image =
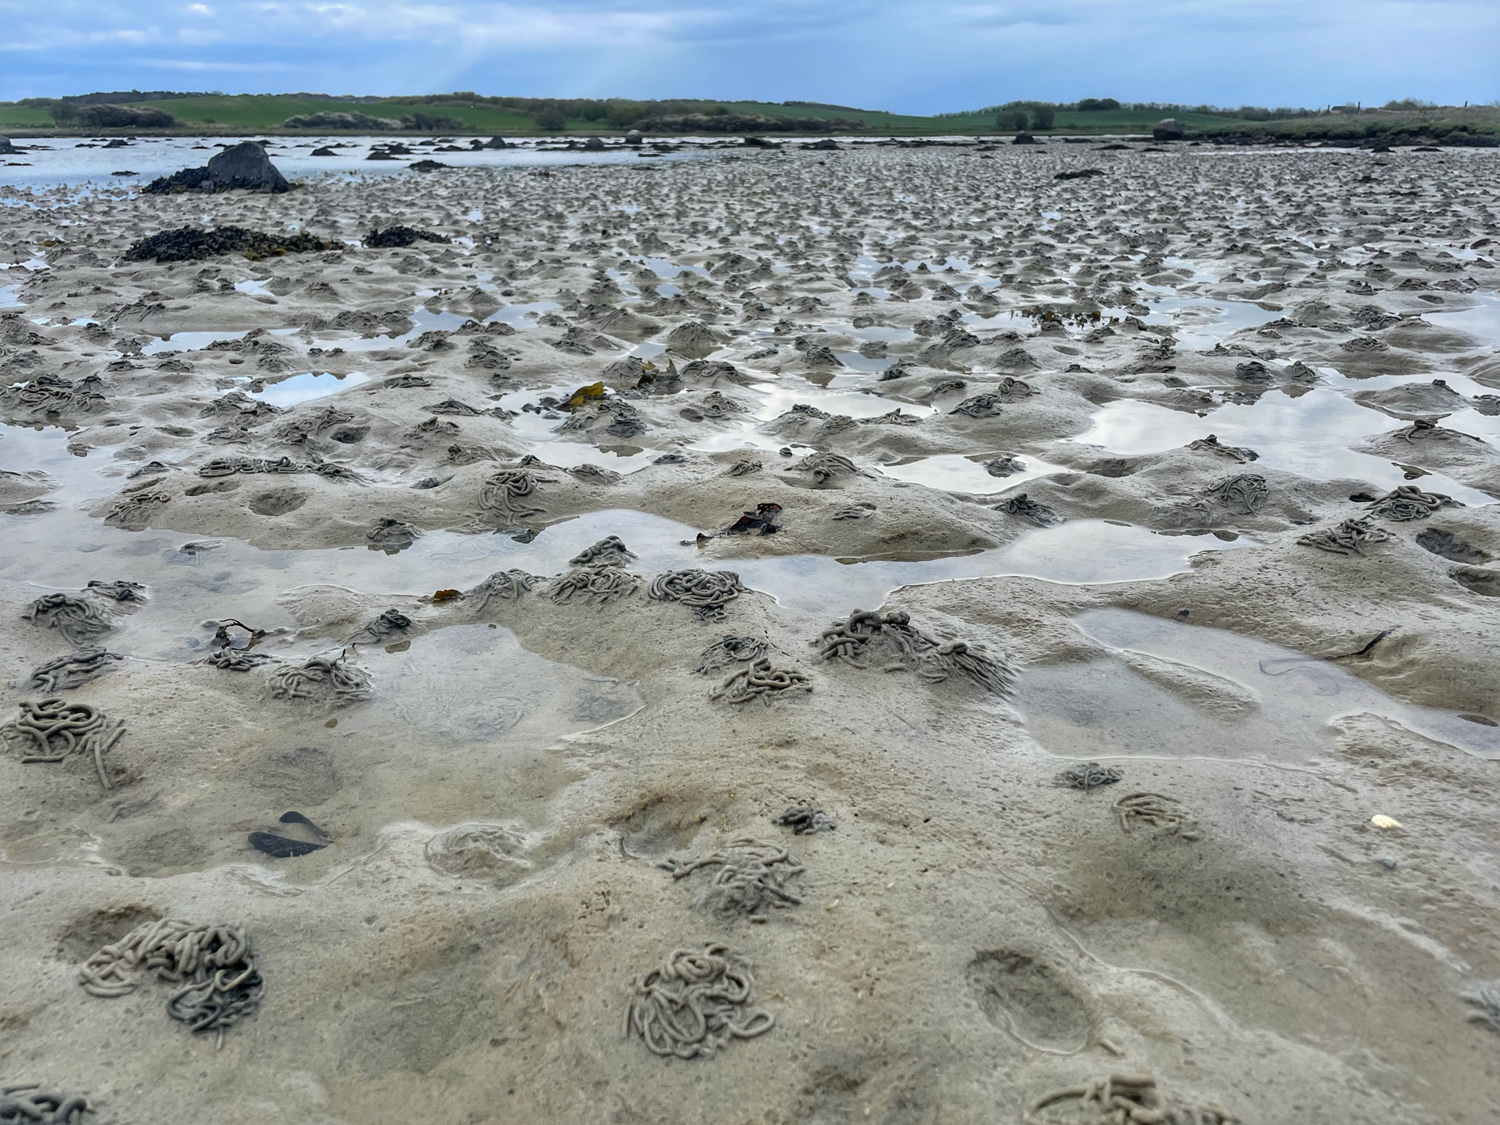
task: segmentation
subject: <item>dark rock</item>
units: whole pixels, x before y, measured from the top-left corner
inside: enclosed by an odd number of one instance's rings
[[[1185,139],[1186,129],[1184,125],[1174,118],[1167,118],[1159,121],[1153,128],[1153,141],[1176,141]]]
[[[1069,180],[1101,176],[1105,174],[1103,170],[1098,168],[1087,168],[1079,170],[1058,172],[1054,175],[1054,179],[1059,180]]]
[[[190,191],[220,192],[238,189],[271,193],[283,193],[290,190],[290,185],[272,163],[259,143],[247,141],[230,147],[210,158],[206,167],[187,169],[155,180],[143,190],[150,194],[179,194]]]
[[[330,147],[324,146],[312,151],[309,155],[315,157],[332,157],[338,154]]]
[[[25,150],[15,147],[8,137],[0,137],[0,154],[7,155],[22,154]]]
[[[584,143],[583,148],[589,151],[602,151],[605,147],[604,141],[600,137],[594,136],[587,139]]]
[[[416,162],[409,165],[409,169],[422,173],[426,173],[449,168],[450,166],[434,160],[428,159],[424,159]]]
[[[643,140],[643,135],[638,129],[631,129],[626,135],[625,142],[627,145],[638,146],[642,144]]]
[[[839,146],[833,138],[826,137],[816,141],[807,143],[800,146],[801,148],[811,150],[838,150]]]
[[[1031,145],[1039,143],[1033,135],[1023,132],[1016,134],[1011,143],[1014,145]]]
[[[216,186],[216,190],[241,189],[272,193],[283,193],[289,190],[289,184],[268,158],[263,147],[256,142],[243,142],[219,153],[208,161],[207,169],[211,180]]]
[[[484,143],[483,148],[488,149],[504,149],[512,146],[507,143],[501,136],[493,136],[488,142]]]

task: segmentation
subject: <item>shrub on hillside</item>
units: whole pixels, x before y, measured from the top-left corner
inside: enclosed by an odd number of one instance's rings
[[[76,125],[97,128],[166,128],[178,124],[176,117],[169,112],[152,106],[138,105],[87,104],[55,103],[50,109],[55,121],[60,126]]]
[[[464,128],[464,122],[456,118],[419,112],[397,118],[378,117],[357,111],[347,112],[320,111],[308,114],[295,115],[284,122],[285,128],[376,132],[388,130],[439,131],[458,130]]]

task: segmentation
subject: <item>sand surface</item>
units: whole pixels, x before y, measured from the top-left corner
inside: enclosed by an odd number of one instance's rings
[[[1500,508],[1500,227],[1495,153],[1113,151],[1054,145],[738,153],[664,163],[306,177],[286,196],[140,197],[123,188],[0,188],[0,720],[50,696],[89,705],[124,730],[106,750],[23,764],[27,738],[13,727],[0,760],[0,1078],[81,1092],[117,1123],[1013,1123],[1050,1090],[1147,1071],[1177,1106],[1216,1106],[1246,1124],[1490,1122],[1500,1101],[1500,1007],[1467,1000],[1500,974]],[[96,949],[159,917],[242,928],[266,984],[258,1012],[217,1038],[167,1016],[168,983],[105,999],[80,988],[78,968]],[[656,1055],[626,1022],[664,956],[720,944],[751,984],[737,1035],[683,1028],[684,1058]],[[258,261],[126,262],[133,241],[187,223],[310,232],[343,248]],[[97,677],[64,691],[33,671],[91,646]],[[394,222],[449,239],[376,251],[359,240]],[[337,668],[350,691],[299,700],[308,664]],[[780,505],[776,534],[714,535],[761,505]],[[801,836],[773,820],[792,805],[821,810],[837,828]],[[323,846],[283,859],[250,846],[256,832]],[[1120,776],[1083,790],[1058,779],[1090,760]],[[1036,1120],[1095,1121],[1076,1099],[1039,1111]]]

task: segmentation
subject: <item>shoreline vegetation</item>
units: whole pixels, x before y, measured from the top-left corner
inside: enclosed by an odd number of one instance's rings
[[[1025,132],[1042,135],[1150,135],[1157,122],[1169,117],[1183,125],[1186,140],[1212,143],[1496,146],[1500,144],[1500,105],[1442,107],[1407,99],[1380,107],[1334,106],[1316,109],[1192,106],[1157,103],[1124,104],[1109,98],[1086,98],[1070,104],[1018,101],[971,111],[921,116],[810,102],[633,101],[491,97],[469,93],[383,98],[310,94],[236,95],[158,91],[120,91],[59,98],[32,98],[0,105],[0,131],[13,136],[174,135],[458,135],[623,137],[635,130],[643,135],[843,135],[869,137],[1005,136]]]

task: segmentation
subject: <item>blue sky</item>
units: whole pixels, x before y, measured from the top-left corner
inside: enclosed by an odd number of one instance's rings
[[[688,97],[815,100],[915,114],[965,109],[1024,97],[1066,101],[1085,96],[1212,104],[1314,105],[1412,96],[1448,103],[1500,100],[1500,0],[754,0],[537,0],[531,3],[463,0],[0,0],[0,100],[128,88],[386,94],[476,90],[482,93],[570,97]]]

